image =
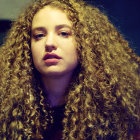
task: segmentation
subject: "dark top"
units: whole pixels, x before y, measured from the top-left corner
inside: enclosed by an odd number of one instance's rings
[[[61,105],[63,106],[54,107],[52,108],[53,114],[52,113],[53,119],[53,124],[51,124],[48,130],[44,132],[44,140],[62,140],[62,134],[63,128],[62,121],[64,117],[65,105]],[[118,140],[118,139],[115,135],[113,136],[107,135],[109,136],[107,136],[104,138],[97,137],[97,140]],[[92,138],[90,137],[88,138],[86,139],[88,140],[92,140]],[[140,140],[140,139],[133,139],[136,140]]]
[[[134,140],[140,140],[140,130],[138,129],[134,131]]]
[[[64,117],[64,115],[65,105],[61,105],[63,106],[54,107],[52,108],[53,114],[52,112],[53,119],[53,123],[45,133],[44,131],[44,140],[62,140],[62,129],[63,131],[62,121]]]

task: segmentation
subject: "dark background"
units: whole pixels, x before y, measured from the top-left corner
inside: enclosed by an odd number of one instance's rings
[[[86,1],[90,4],[97,6],[98,8],[108,16],[110,21],[111,21],[124,37],[125,39],[129,41],[130,46],[132,47],[136,54],[140,56],[140,0],[84,0]],[[1,46],[4,41],[4,38],[7,32],[11,25],[11,21],[9,20],[4,20],[0,19],[0,44]]]

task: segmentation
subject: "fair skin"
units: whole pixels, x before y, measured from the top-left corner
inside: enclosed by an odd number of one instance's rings
[[[78,63],[77,57],[77,53],[76,49],[77,47],[75,39],[73,33],[72,29],[72,25],[66,14],[61,10],[50,6],[46,6],[40,10],[34,17],[32,23],[32,31],[31,48],[33,60],[36,69],[40,72],[41,76],[41,78],[44,88],[44,90],[46,93],[51,106],[55,106],[59,105],[64,104],[64,100],[66,88],[67,88],[71,79],[73,73]]]

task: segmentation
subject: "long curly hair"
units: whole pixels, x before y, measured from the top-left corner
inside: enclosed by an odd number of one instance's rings
[[[98,8],[86,4],[85,2],[77,0],[37,0],[26,8],[24,13],[20,15],[18,19],[13,23],[12,27],[8,33],[4,44],[0,49],[0,103],[0,139],[4,140],[43,139],[42,132],[46,130],[53,121],[52,114],[49,104],[46,101],[46,96],[44,95],[39,75],[33,64],[30,44],[31,42],[31,28],[34,15],[42,8],[47,5],[51,5],[52,7],[56,7],[64,11],[73,25],[74,33],[78,48],[77,49],[79,64],[77,71],[72,80],[67,91],[68,93],[66,99],[65,112],[65,116],[63,120],[63,140],[84,140],[89,138],[94,140],[99,139],[108,139],[108,136],[113,136],[119,140],[123,140],[132,139],[132,133],[131,132],[137,124],[138,120],[138,112],[136,107],[138,104],[137,98],[139,97],[140,87],[139,88],[140,82],[139,70],[140,58],[133,52],[128,43],[110,22],[107,17]]]

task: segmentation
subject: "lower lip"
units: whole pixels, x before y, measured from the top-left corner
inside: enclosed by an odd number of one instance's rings
[[[46,59],[44,62],[47,64],[56,64],[61,60],[59,59]]]

